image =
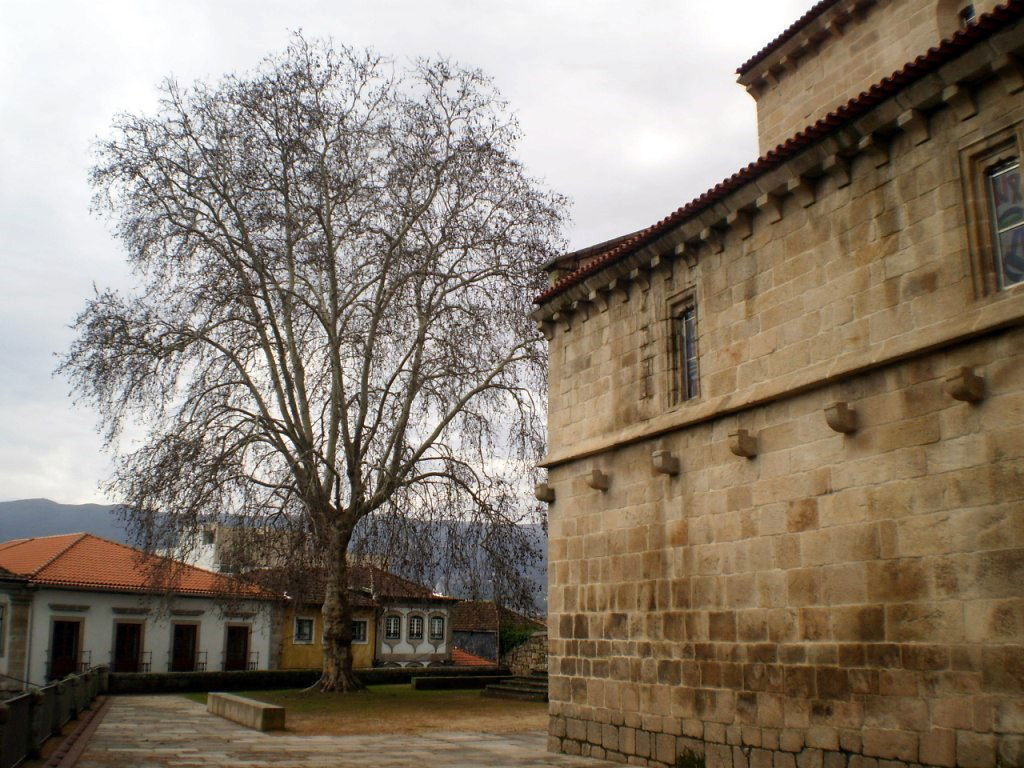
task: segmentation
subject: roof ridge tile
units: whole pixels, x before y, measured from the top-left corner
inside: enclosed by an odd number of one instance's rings
[[[34,578],[53,563],[85,538],[88,534],[84,532],[64,535],[68,536],[75,537],[68,545],[59,550],[55,553],[32,572],[29,576]],[[36,538],[26,539],[26,542],[34,541]],[[55,537],[36,537],[39,538],[57,538]]]

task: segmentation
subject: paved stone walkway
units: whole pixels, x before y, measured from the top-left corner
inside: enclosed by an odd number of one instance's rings
[[[208,714],[203,706],[178,695],[114,697],[108,712],[90,740],[77,764],[77,768],[166,768],[170,766],[306,767],[325,766],[363,768],[468,768],[528,768],[554,766],[565,768],[598,768],[612,764],[586,758],[547,754],[545,732],[497,734],[431,732],[417,735],[371,736],[302,736],[286,733],[260,733]]]

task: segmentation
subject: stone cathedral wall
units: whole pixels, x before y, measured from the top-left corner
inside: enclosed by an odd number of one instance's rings
[[[970,0],[862,0],[836,3],[807,29],[740,79],[749,88],[757,103],[760,153],[765,153],[868,88],[958,30],[958,14]],[[992,10],[998,0],[974,0],[972,4],[978,14]]]
[[[998,291],[984,278],[986,253],[977,240],[976,158],[995,144],[1024,144],[1024,98],[990,70],[971,85],[969,110],[941,104],[914,119],[889,120],[887,110],[905,115],[905,104],[882,104],[871,125],[896,125],[881,150],[849,157],[849,166],[816,175],[796,170],[797,160],[756,182],[759,205],[739,207],[744,188],[720,205],[729,228],[708,235],[690,266],[681,257],[608,292],[608,302],[565,311],[551,336],[549,485],[557,495],[549,511],[550,748],[637,764],[671,765],[692,750],[712,768],[873,768],[901,765],[965,766],[1024,765],[1024,286]],[[674,407],[670,401],[669,308],[678,297],[691,297],[697,312],[701,395]],[[964,368],[983,379],[984,400],[970,403],[951,395]],[[826,423],[826,409],[838,401],[856,413],[856,431],[840,433]],[[678,475],[661,473],[651,464],[654,451],[669,451],[680,462]],[[734,454],[739,429],[755,442],[752,459]],[[965,71],[987,51],[973,51],[955,65]],[[605,474],[606,491],[587,482],[593,469]],[[1010,43],[1021,47],[1024,30],[1016,28]]]

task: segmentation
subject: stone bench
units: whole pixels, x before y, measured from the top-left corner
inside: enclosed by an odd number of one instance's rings
[[[285,707],[269,704],[227,693],[216,693],[210,692],[207,699],[207,710],[211,713],[250,728],[262,731],[285,729]]]
[[[411,686],[413,690],[445,690],[468,689],[482,689],[488,685],[502,681],[511,676],[506,673],[498,674],[445,676],[415,677],[411,678]]]

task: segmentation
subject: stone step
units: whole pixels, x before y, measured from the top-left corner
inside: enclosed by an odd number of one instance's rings
[[[548,700],[547,691],[527,690],[513,687],[505,684],[489,686],[482,691],[482,696],[492,698],[515,699],[515,700],[545,702]]]
[[[549,687],[544,683],[537,683],[532,681],[528,681],[511,679],[502,681],[496,684],[507,688],[511,688],[519,690],[546,693]],[[495,687],[493,685],[485,687]]]

